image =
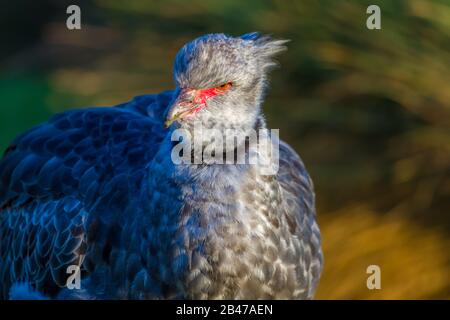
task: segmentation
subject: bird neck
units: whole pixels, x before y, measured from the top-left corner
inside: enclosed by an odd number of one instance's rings
[[[233,126],[228,127],[220,124],[214,125],[205,125],[201,121],[193,122],[188,125],[172,128],[168,133],[172,146],[171,156],[180,157],[178,161],[174,161],[175,164],[188,163],[199,165],[222,164],[221,159],[227,164],[236,164],[237,156],[244,157],[249,154],[249,149],[258,144],[259,135],[263,131],[267,131],[264,116],[260,115],[247,125]]]
[[[225,187],[229,184],[237,183],[246,173],[252,170],[259,170],[264,175],[273,175],[278,166],[278,134],[273,135],[272,131],[267,130],[263,116],[257,118],[251,130],[222,130],[202,131],[199,138],[196,132],[181,131],[171,130],[166,139],[167,148],[166,155],[166,161],[170,161],[169,165],[173,167],[175,179],[182,177],[178,182],[183,183],[190,179],[189,183],[198,182],[206,186],[214,187],[215,185]]]

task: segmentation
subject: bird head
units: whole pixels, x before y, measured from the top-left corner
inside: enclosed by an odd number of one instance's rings
[[[165,125],[169,128],[174,122],[179,127],[188,129],[193,127],[195,122],[200,122],[203,127],[223,129],[242,129],[254,127],[260,113],[260,107],[266,83],[268,71],[276,64],[273,59],[275,55],[285,49],[286,40],[275,40],[268,36],[262,36],[257,33],[249,33],[236,38],[222,34],[211,34],[202,36],[186,44],[176,55],[174,66],[174,78],[176,86],[175,95],[172,103],[167,112]]]

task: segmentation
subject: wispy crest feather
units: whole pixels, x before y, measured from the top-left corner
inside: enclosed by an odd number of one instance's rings
[[[285,39],[275,39],[268,35],[262,35],[257,32],[253,32],[242,35],[240,38],[244,40],[252,42],[254,51],[254,55],[260,59],[264,68],[272,67],[278,65],[278,64],[274,59],[275,56],[287,50],[286,44],[291,40]]]

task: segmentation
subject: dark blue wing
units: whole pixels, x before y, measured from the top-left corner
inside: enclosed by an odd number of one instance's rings
[[[26,282],[47,295],[56,295],[60,288],[65,285],[67,265],[80,265],[89,246],[95,246],[95,241],[107,243],[108,232],[103,234],[99,227],[126,211],[145,186],[147,174],[145,168],[153,157],[164,135],[163,122],[164,112],[171,98],[171,92],[161,94],[138,97],[131,102],[110,108],[93,108],[69,111],[54,116],[49,121],[31,129],[17,138],[6,151],[0,166],[0,298],[7,298],[10,286],[17,282]]]

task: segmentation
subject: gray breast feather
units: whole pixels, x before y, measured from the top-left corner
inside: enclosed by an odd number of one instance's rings
[[[0,298],[8,298],[11,288],[23,283],[48,298],[229,298],[312,298],[323,266],[319,229],[316,223],[313,185],[301,160],[287,144],[280,143],[280,167],[277,176],[261,176],[250,171],[243,173],[233,166],[223,166],[208,179],[197,184],[186,175],[180,175],[180,182],[173,179],[175,171],[165,146],[162,125],[164,110],[172,97],[170,92],[157,96],[144,96],[114,108],[86,109],[61,114],[24,134],[15,140],[0,163]],[[69,291],[65,285],[69,265],[82,266],[82,291]]]
[[[321,246],[320,233],[316,220],[313,185],[311,180],[299,156],[285,142],[280,142],[280,164],[278,174],[274,176],[260,176],[250,179],[243,191],[243,197],[242,201],[247,210],[246,215],[252,218],[247,223],[253,230],[249,233],[256,238],[251,239],[249,245],[258,253],[252,265],[253,275],[247,284],[240,284],[244,288],[248,286],[242,294],[243,297],[293,299],[312,299],[321,273],[323,261]],[[259,241],[253,241],[259,237]],[[259,277],[260,281],[254,281]]]
[[[288,228],[292,235],[302,239],[303,253],[300,258],[303,266],[310,282],[308,286],[309,287],[308,298],[312,297],[316,289],[323,266],[323,256],[321,248],[321,240],[319,227],[316,221],[315,202],[315,197],[313,183],[303,163],[294,150],[289,147],[286,143],[281,142],[280,147],[280,170],[278,175],[278,179],[281,189],[283,201],[283,210],[286,216],[286,221]]]

